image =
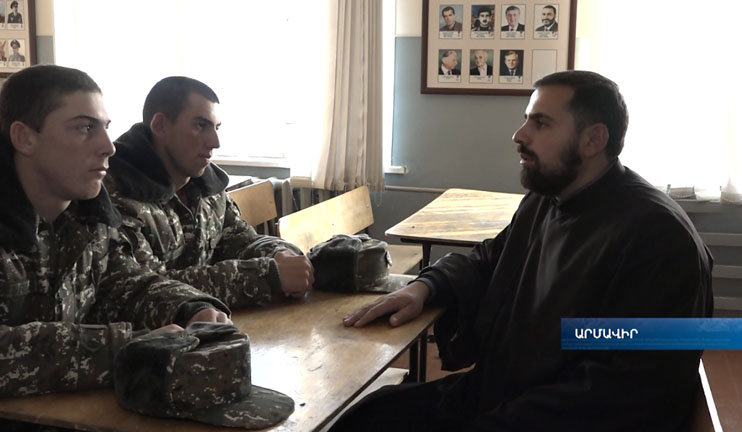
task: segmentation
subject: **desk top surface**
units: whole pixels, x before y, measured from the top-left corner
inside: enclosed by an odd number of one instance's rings
[[[391,362],[431,324],[439,313],[439,309],[426,309],[418,319],[397,328],[391,328],[386,320],[381,319],[364,328],[345,328],[340,320],[355,309],[379,296],[379,294],[364,294],[346,295],[315,291],[302,301],[280,300],[267,308],[248,308],[234,312],[232,319],[237,327],[248,334],[251,340],[252,378],[254,384],[283,392],[294,399],[296,409],[287,420],[271,429],[275,431],[311,431],[319,429],[344,408],[348,403],[389,366]],[[82,392],[63,393],[11,399],[0,399],[0,416],[17,419],[93,431],[129,431],[150,432],[167,430],[190,431],[235,431],[235,429],[218,427],[189,421],[164,419],[142,416],[118,407],[112,389]]]
[[[524,195],[516,194],[454,188],[448,190],[415,213],[386,231],[386,235],[400,238],[407,241],[425,243],[461,244],[463,246],[470,246],[495,236],[507,226]]]

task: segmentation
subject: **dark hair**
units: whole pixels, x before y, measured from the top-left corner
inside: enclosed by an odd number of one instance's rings
[[[534,88],[563,85],[571,88],[574,93],[572,98],[568,105],[575,117],[578,132],[588,125],[598,123],[604,123],[608,130],[609,136],[606,148],[607,155],[617,157],[622,151],[629,119],[626,104],[616,84],[609,79],[591,71],[575,71],[571,70],[554,73],[537,80],[534,84]]]
[[[36,65],[21,70],[12,74],[5,82],[0,91],[0,137],[5,143],[10,144],[10,127],[13,122],[20,121],[37,131],[41,131],[48,114],[61,107],[63,97],[77,91],[83,91],[93,93],[101,93],[100,88],[89,75],[79,70],[53,65]]]
[[[513,10],[517,10],[519,14],[520,12],[520,11],[519,7],[515,6],[516,5],[512,5],[508,7],[505,12],[506,14],[510,11]]]
[[[557,14],[557,11],[555,6],[551,5],[547,5],[542,8],[543,9],[549,8],[553,10],[555,15]]]
[[[481,6],[483,7],[479,7],[477,11],[477,16],[478,16],[483,13],[486,12],[491,16],[493,15],[492,12],[491,7],[487,6]]]
[[[10,44],[11,48],[15,47],[16,48],[20,48],[20,44],[17,40],[13,39]]]
[[[205,84],[197,80],[182,76],[171,76],[161,80],[153,86],[146,98],[143,110],[143,122],[147,127],[156,113],[163,113],[169,121],[174,122],[187,105],[190,93],[197,93],[213,103],[219,103],[219,99],[213,90]]]
[[[455,15],[455,11],[453,7],[449,6],[446,6],[441,12],[442,16],[444,15],[445,11],[450,10],[452,11],[453,15]]]
[[[14,8],[18,7],[18,2],[14,0],[14,1],[11,2],[10,7],[11,9]]]

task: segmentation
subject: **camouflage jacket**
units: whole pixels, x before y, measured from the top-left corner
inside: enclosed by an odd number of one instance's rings
[[[133,259],[132,242],[115,228],[121,218],[113,208],[105,190],[95,199],[71,204],[51,225],[39,218],[22,190],[14,170],[5,157],[0,159],[0,189],[4,204],[0,208],[0,397],[105,387],[111,386],[113,357],[120,347],[132,337],[132,331],[144,328],[156,328],[173,322],[181,307],[192,302],[208,302],[223,310],[229,311],[222,303],[185,284],[169,280],[155,272],[142,272],[142,266]]]
[[[277,266],[273,257],[277,251],[288,249],[300,255],[299,249],[277,237],[258,235],[254,229],[240,218],[238,208],[225,192],[228,181],[227,173],[211,163],[200,178],[192,178],[184,187],[189,203],[188,208],[180,201],[164,166],[155,153],[150,130],[139,122],[116,141],[117,153],[110,159],[110,173],[106,180],[114,204],[123,215],[123,224],[142,235],[148,242],[153,254],[150,258],[165,265],[168,277],[185,282],[226,302],[229,306],[240,307],[269,301],[273,293],[281,290],[281,284]]]

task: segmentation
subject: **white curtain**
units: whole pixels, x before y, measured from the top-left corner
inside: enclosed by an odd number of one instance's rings
[[[373,189],[383,189],[382,143],[382,0],[329,0],[328,75],[326,85],[327,90],[323,114],[324,133],[316,165],[311,175],[313,187],[329,190],[343,191],[366,185]]]
[[[733,3],[703,3],[672,0],[593,0],[578,3],[577,47],[576,68],[596,71],[614,80],[620,87],[628,105],[630,120],[622,161],[654,184],[664,188],[669,185],[671,196],[741,203],[740,165],[742,153],[742,104],[738,66],[738,18]]]

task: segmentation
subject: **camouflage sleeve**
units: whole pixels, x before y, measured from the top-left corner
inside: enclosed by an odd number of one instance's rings
[[[164,267],[153,255],[148,243],[139,232],[123,227],[115,231],[115,241],[112,240],[108,268],[100,282],[95,306],[88,317],[95,322],[126,321],[133,323],[135,329],[144,327],[154,329],[173,323],[182,307],[190,302],[206,302],[212,304],[214,308],[230,314],[229,308],[221,301],[181,281],[170,279],[163,273]]]
[[[273,294],[280,291],[281,284],[275,259],[266,257],[243,260],[239,259],[223,260],[212,265],[202,266],[193,266],[180,270],[169,270],[165,273],[168,277],[194,286],[206,293],[222,300],[230,307],[242,307],[270,302]]]
[[[241,218],[238,208],[228,195],[227,198],[222,237],[214,253],[214,260],[237,259],[246,259],[266,257],[273,257],[278,251],[289,250],[298,255],[302,254],[301,250],[292,244],[278,237],[257,234],[255,230]]]
[[[20,396],[61,391],[81,390],[108,387],[112,384],[111,370],[114,356],[122,346],[132,338],[132,328],[130,324],[122,322],[103,325],[84,325],[62,322],[33,322],[13,327],[0,324],[0,397]]]
[[[214,252],[210,266],[194,266],[180,270],[167,270],[167,276],[194,286],[206,293],[221,299],[231,307],[241,307],[269,302],[273,294],[281,292],[281,284],[277,266],[273,256],[281,250],[290,250],[299,255],[301,251],[293,245],[277,237],[260,235],[239,216],[239,210],[228,195],[222,237]]]

